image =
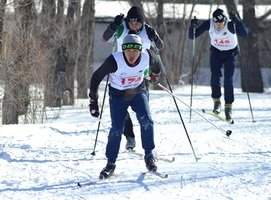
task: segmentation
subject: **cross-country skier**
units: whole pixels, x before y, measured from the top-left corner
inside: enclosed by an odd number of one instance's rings
[[[129,105],[135,113],[140,125],[141,133],[142,146],[145,152],[144,158],[147,169],[151,171],[156,171],[157,167],[155,163],[156,160],[153,155],[152,152],[155,147],[154,138],[153,121],[151,117],[148,99],[148,93],[145,87],[144,78],[146,71],[150,71],[148,77],[151,83],[155,84],[159,83],[159,76],[161,69],[161,63],[156,54],[151,51],[142,49],[142,40],[137,34],[130,34],[124,37],[122,47],[123,52],[116,52],[111,54],[100,67],[93,74],[90,84],[90,94],[89,92],[90,102],[89,108],[92,116],[97,117],[99,116],[98,100],[98,88],[100,83],[106,75],[109,75],[109,97],[110,113],[112,124],[108,137],[108,142],[106,148],[107,165],[100,173],[100,179],[111,177],[116,167],[115,163],[117,158],[120,146],[121,138],[124,129],[125,119]]]
[[[229,16],[230,16],[230,21],[226,16],[223,10],[219,8],[213,12],[212,16],[213,18],[207,20],[197,27],[197,19],[195,18],[191,20],[191,24],[189,28],[189,35],[188,33],[190,39],[196,38],[206,31],[210,32],[209,33],[211,45],[210,63],[211,77],[211,91],[212,89],[211,97],[213,98],[214,104],[213,112],[216,114],[219,114],[221,110],[221,103],[220,99],[221,95],[221,88],[220,79],[222,75],[221,69],[224,64],[224,93],[225,109],[224,109],[226,120],[230,122],[232,121],[232,103],[234,102],[233,79],[234,71],[236,64],[236,59],[238,52],[238,44],[237,35],[242,36],[248,36],[248,30],[245,26],[243,22],[239,19],[237,15],[231,12]],[[195,35],[193,34],[195,29]]]
[[[163,42],[155,30],[149,25],[144,22],[144,13],[139,7],[133,6],[129,10],[125,19],[123,14],[117,15],[114,20],[114,22],[109,25],[103,34],[103,42],[112,42],[117,41],[117,51],[122,51],[122,46],[123,40],[130,30],[135,31],[137,35],[141,37],[142,41],[142,45],[143,49],[150,49],[153,41],[158,50],[162,50],[164,46]],[[136,145],[134,132],[133,129],[133,124],[130,117],[129,113],[127,113],[126,119],[125,123],[124,134],[127,140],[126,149],[133,149]]]

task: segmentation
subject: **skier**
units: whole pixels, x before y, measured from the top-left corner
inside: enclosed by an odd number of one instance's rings
[[[150,49],[153,41],[156,47],[160,51],[165,47],[163,42],[155,30],[149,25],[144,22],[144,13],[139,7],[133,6],[129,10],[125,19],[123,14],[117,15],[114,20],[114,22],[109,25],[103,34],[103,42],[112,42],[117,41],[117,51],[122,51],[122,47],[123,39],[128,33],[131,30],[135,31],[137,35],[141,37],[142,41],[142,45],[143,49]],[[133,124],[130,117],[128,111],[125,122],[124,134],[127,140],[126,147],[127,150],[132,150],[136,145],[134,132],[133,129]],[[148,88],[148,85],[145,86]]]
[[[97,92],[100,83],[106,75],[110,75],[109,93],[110,117],[111,115],[112,126],[109,133],[106,149],[107,165],[100,173],[100,179],[109,178],[113,173],[116,166],[115,164],[118,154],[126,116],[129,105],[135,113],[139,122],[141,130],[141,134],[142,146],[145,152],[144,158],[146,166],[149,171],[156,171],[157,167],[155,163],[156,160],[151,151],[155,148],[154,139],[153,120],[152,122],[148,100],[148,95],[144,81],[144,74],[149,71],[148,79],[153,84],[159,83],[159,76],[161,69],[161,63],[156,54],[149,50],[142,50],[142,40],[137,34],[130,34],[124,37],[122,47],[123,52],[116,52],[111,54],[100,67],[93,74],[90,84],[90,91],[89,95],[90,99],[89,109],[92,116],[99,117],[98,98]]]
[[[210,40],[211,46],[210,62],[211,78],[211,91],[212,89],[211,97],[213,98],[214,104],[213,112],[216,114],[219,114],[221,110],[221,103],[220,99],[221,95],[221,88],[220,79],[222,76],[221,69],[224,64],[224,98],[225,104],[224,109],[226,120],[231,123],[233,123],[232,112],[232,104],[234,101],[233,76],[236,63],[236,59],[238,52],[238,45],[237,34],[240,36],[248,36],[248,30],[242,21],[238,17],[237,15],[232,12],[230,14],[230,21],[226,16],[223,10],[218,8],[213,12],[212,17],[214,18],[204,21],[200,26],[196,28],[197,24],[197,18],[192,19],[188,35],[191,40],[201,35],[204,31],[209,31]]]

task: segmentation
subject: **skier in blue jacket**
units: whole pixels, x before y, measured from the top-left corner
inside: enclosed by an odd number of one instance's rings
[[[237,34],[240,36],[248,36],[248,30],[245,26],[243,22],[239,19],[237,15],[231,12],[230,15],[230,21],[226,16],[223,10],[219,8],[212,13],[212,18],[205,21],[199,26],[197,28],[197,19],[195,18],[191,20],[191,22],[188,35],[190,39],[196,38],[203,33],[207,31],[209,32],[211,47],[210,61],[211,79],[211,97],[213,98],[214,104],[213,112],[216,114],[219,114],[221,110],[221,103],[220,99],[221,95],[221,88],[220,79],[222,75],[221,69],[224,64],[224,98],[225,104],[224,109],[226,120],[231,123],[233,123],[232,112],[232,104],[234,101],[234,96],[233,79],[234,71],[236,64],[236,59],[238,52],[238,43]]]
[[[148,99],[148,93],[145,87],[144,78],[147,72],[149,72],[148,78],[152,84],[157,84],[159,81],[159,76],[162,65],[156,54],[151,51],[142,49],[142,40],[137,34],[130,34],[124,37],[122,47],[123,52],[116,52],[111,54],[100,67],[94,72],[90,82],[90,94],[89,92],[90,102],[89,107],[91,115],[95,117],[99,117],[98,98],[98,88],[100,83],[106,75],[109,75],[110,84],[109,85],[109,99],[111,122],[112,120],[111,127],[108,137],[108,142],[106,148],[107,166],[100,172],[100,179],[107,178],[112,175],[116,167],[115,163],[117,158],[120,146],[121,138],[124,129],[125,119],[129,105],[134,112],[135,112],[140,125],[142,145],[146,155],[144,157],[147,169],[151,171],[156,171],[157,167],[155,163],[156,159],[154,157],[152,152],[155,147],[154,138],[153,121],[151,117]]]

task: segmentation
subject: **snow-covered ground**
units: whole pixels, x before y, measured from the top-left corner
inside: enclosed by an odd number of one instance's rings
[[[77,182],[87,183],[97,180],[99,173],[106,163],[106,159],[104,154],[110,125],[109,109],[107,99],[95,150],[94,147],[98,124],[98,120],[91,117],[88,111],[88,100],[78,100],[75,107],[63,107],[57,117],[52,121],[48,113],[48,122],[43,124],[27,125],[6,125],[0,126],[0,199],[5,200],[57,200],[82,199],[86,200],[105,199],[111,200],[130,199],[168,199],[205,200],[209,199],[232,200],[248,199],[253,200],[271,200],[271,109],[270,92],[259,94],[250,94],[252,109],[251,113],[247,94],[235,89],[236,98],[233,109],[235,125],[228,124],[208,115],[201,116],[193,111],[190,123],[190,109],[177,100],[185,128],[178,114],[172,97],[164,91],[160,90],[150,92],[151,111],[155,124],[155,132],[156,152],[159,157],[176,159],[171,164],[163,161],[158,161],[158,171],[167,173],[169,178],[163,179],[149,174],[143,175],[142,172],[146,171],[144,162],[141,157],[124,152],[125,138],[123,138],[114,176],[108,180],[102,181],[84,188],[78,188]],[[202,108],[212,109],[212,102],[210,96],[210,88],[203,86],[195,86],[193,96],[193,106],[200,114]],[[190,105],[190,86],[184,86],[173,91],[183,101]],[[132,114],[137,143],[136,150],[143,153],[141,146],[139,127],[134,114]],[[232,134],[229,138],[225,134],[225,130],[231,130]],[[197,163],[195,157],[201,158]],[[206,118],[215,124],[209,123]],[[95,156],[90,155],[95,152]]]

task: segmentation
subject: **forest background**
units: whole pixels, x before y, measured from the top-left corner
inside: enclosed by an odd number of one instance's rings
[[[87,99],[89,82],[91,75],[95,69],[95,57],[99,49],[106,48],[111,54],[113,46],[103,47],[101,39],[102,29],[108,25],[119,12],[113,9],[112,5],[118,3],[123,9],[122,13],[126,14],[130,6],[136,5],[143,8],[145,12],[146,22],[153,26],[165,42],[165,48],[160,54],[166,69],[166,76],[172,85],[180,87],[182,83],[195,84],[194,78],[203,66],[208,67],[208,52],[210,47],[207,34],[197,39],[194,43],[186,37],[191,18],[197,16],[201,21],[207,19],[217,7],[222,7],[228,12],[232,11],[238,14],[250,30],[249,36],[245,38],[239,38],[241,53],[238,65],[240,72],[240,85],[243,92],[261,93],[265,92],[263,76],[268,70],[263,73],[262,69],[270,68],[271,59],[270,55],[271,51],[270,39],[271,23],[270,19],[271,9],[271,2],[267,0],[242,0],[200,1],[192,0],[188,1],[178,0],[173,1],[165,0],[146,0],[142,1],[132,0],[127,1],[79,0],[15,0],[11,1],[1,0],[0,13],[0,104],[2,124],[35,123],[42,123],[48,110],[56,107],[60,109],[64,105],[74,105],[75,99]],[[117,13],[106,16],[100,16],[96,7],[102,7],[107,13],[114,11]],[[201,17],[202,12],[206,15]]]

